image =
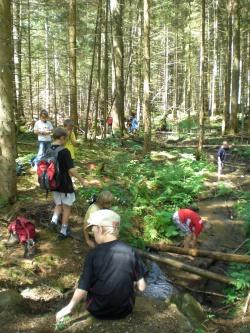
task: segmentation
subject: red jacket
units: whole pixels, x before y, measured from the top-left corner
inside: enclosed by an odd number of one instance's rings
[[[192,233],[194,233],[197,238],[200,234],[203,228],[203,222],[199,214],[189,209],[180,209],[178,212],[179,218],[181,223],[183,223],[187,224]]]

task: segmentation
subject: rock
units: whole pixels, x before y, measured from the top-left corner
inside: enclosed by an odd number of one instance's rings
[[[201,324],[206,318],[205,314],[202,307],[199,302],[197,302],[193,296],[187,293],[183,294],[174,295],[171,299],[172,302],[177,305],[178,309],[186,316],[192,325],[196,328],[200,328]]]
[[[188,333],[193,332],[193,327],[189,320],[180,312],[178,308],[175,304],[171,304],[168,308],[169,314],[175,323],[176,331],[176,332],[181,333]]]
[[[23,313],[27,311],[28,311],[28,307],[25,301],[21,295],[16,291],[12,290],[5,290],[0,292],[0,311],[1,313],[5,312],[9,314],[10,313]]]
[[[239,333],[249,333],[250,331],[250,324],[247,324],[245,325],[239,329]]]

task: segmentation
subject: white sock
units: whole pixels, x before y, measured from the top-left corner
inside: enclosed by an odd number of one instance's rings
[[[68,225],[62,224],[60,233],[66,236],[67,234]]]
[[[54,213],[51,220],[51,223],[56,224],[58,224],[59,217],[57,213]]]

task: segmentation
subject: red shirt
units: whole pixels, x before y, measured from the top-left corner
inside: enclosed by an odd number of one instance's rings
[[[189,209],[180,209],[178,212],[179,218],[181,223],[183,223],[187,224],[192,233],[194,233],[197,238],[201,232],[203,228],[203,222],[199,214]]]
[[[107,123],[108,125],[112,125],[113,121],[113,118],[112,117],[108,117],[107,119]]]

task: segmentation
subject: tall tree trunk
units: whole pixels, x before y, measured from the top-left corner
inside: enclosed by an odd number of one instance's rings
[[[76,0],[70,0],[69,3],[69,75],[70,97],[70,117],[73,121],[75,126],[76,129],[78,125],[77,102],[77,88],[76,65]]]
[[[99,115],[101,119],[103,115],[99,114],[99,99],[100,95],[101,79],[101,66],[102,50],[101,43],[102,23],[102,16],[103,12],[102,7],[102,0],[99,0],[99,6],[98,4],[99,10],[98,26],[97,39],[97,51],[98,55],[97,68],[97,80],[96,99],[96,103],[95,122],[95,133],[94,138],[96,141],[97,131],[97,127],[98,117]]]
[[[49,63],[49,31],[48,16],[48,12],[47,8],[48,8],[46,5],[46,9],[45,28],[45,107],[48,112],[50,111],[50,82]]]
[[[206,89],[207,87],[205,75],[206,68],[205,63],[205,30],[206,10],[206,1],[202,0],[202,25],[201,56],[201,79],[200,77],[201,85],[201,105],[199,115],[199,128],[198,149],[198,154],[200,154],[202,150],[203,146],[204,136],[204,128],[206,109]]]
[[[169,73],[169,31],[168,26],[167,28],[165,24],[164,29],[164,44],[165,52],[164,75],[164,96],[163,100],[164,104],[164,113],[167,114],[168,106],[168,91]]]
[[[29,85],[29,97],[30,105],[31,117],[33,121],[34,112],[33,103],[33,98],[32,79],[32,68],[31,49],[31,29],[30,10],[30,0],[28,0],[27,4],[28,16],[28,67]]]
[[[247,101],[247,110],[246,112],[248,120],[248,124],[247,129],[248,129],[248,133],[250,133],[250,31],[248,31],[247,36],[247,46],[248,44],[247,53],[247,85],[246,83],[247,89],[246,93],[247,97],[246,99]]]
[[[56,56],[54,44],[53,45],[54,60],[53,63],[53,83],[54,105],[54,117],[55,127],[57,127],[58,117],[57,99],[57,85],[56,87],[57,81],[57,58]]]
[[[113,33],[112,39],[113,45],[114,68],[115,72],[115,86],[114,97],[115,99],[113,107],[113,128],[114,132],[120,132],[122,135],[124,128],[124,56],[123,33],[123,18],[124,0],[111,0],[110,4],[111,4],[112,31]]]
[[[91,102],[92,89],[93,81],[93,75],[95,62],[96,48],[97,40],[97,36],[99,17],[99,7],[98,5],[97,13],[95,29],[94,37],[94,41],[92,57],[92,62],[90,74],[88,90],[88,95],[87,106],[85,124],[85,133],[84,138],[86,142],[88,137],[89,122],[89,118]]]
[[[231,122],[230,127],[232,134],[236,134],[238,129],[238,118],[237,118],[239,111],[239,96],[240,74],[240,4],[240,0],[232,0],[232,12],[233,24],[232,28],[233,34],[233,57],[232,80],[232,97],[231,118]]]
[[[24,117],[23,103],[22,84],[22,0],[20,0],[15,3],[16,2],[13,2],[13,6],[14,12],[16,19],[14,23],[14,57],[15,69],[15,73],[16,101],[16,114],[18,118],[23,117]]]
[[[211,116],[213,116],[217,113],[218,115],[217,108],[218,107],[216,104],[217,100],[216,98],[217,88],[216,81],[217,83],[218,63],[217,53],[218,51],[218,0],[213,0],[213,63],[212,72],[211,93]]]
[[[0,47],[0,126],[0,195],[10,203],[14,202],[16,198],[16,165],[15,161],[16,155],[15,128],[14,122],[13,101],[13,86],[12,73],[13,67],[12,52],[11,21],[11,2],[7,0],[0,0],[0,38],[2,47]]]
[[[231,106],[230,100],[231,92],[231,73],[232,51],[232,14],[231,1],[233,0],[228,0],[227,8],[228,14],[227,35],[228,50],[226,54],[227,56],[226,68],[225,83],[225,87],[224,106],[224,110],[222,126],[222,135],[224,135],[229,129],[230,112]]]
[[[141,61],[142,57],[143,39],[142,40],[143,20],[143,14],[141,10],[142,2],[142,0],[139,0],[138,7],[138,17],[137,34],[138,42],[137,61],[137,65],[136,63],[137,71],[137,108],[136,106],[137,114],[137,118],[139,121],[141,117],[142,105],[142,98],[143,100],[142,93],[142,66]]]
[[[101,94],[100,92],[101,100],[101,114],[104,120],[104,138],[106,138],[107,128],[106,119],[107,121],[108,109],[108,84],[109,80],[108,76],[109,70],[108,65],[109,67],[109,61],[108,54],[109,56],[108,43],[108,26],[109,4],[109,0],[106,0],[105,9],[105,17],[103,14],[102,25],[103,27],[104,25],[104,34],[102,34],[104,41],[104,54],[102,58],[102,63],[101,68],[102,72],[101,79]]]
[[[144,91],[143,106],[144,131],[144,152],[146,153],[150,152],[151,148],[151,116],[150,93],[150,0],[144,0],[144,30],[143,34],[144,48],[143,60],[144,64],[144,86],[143,93]]]

